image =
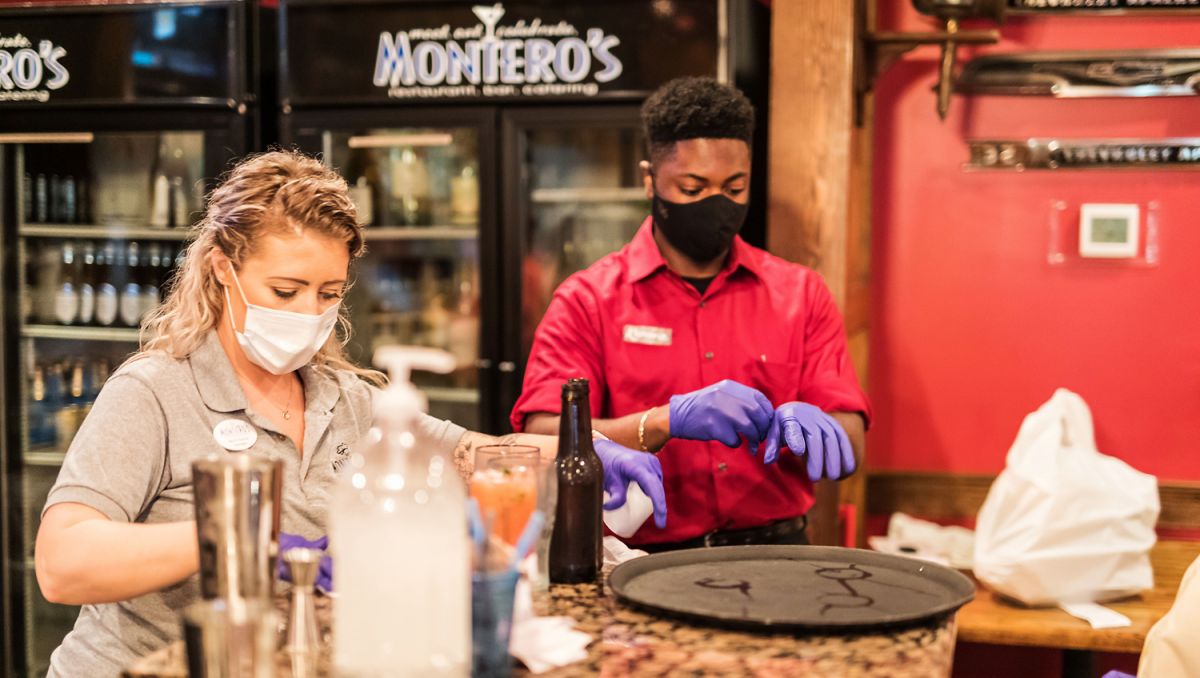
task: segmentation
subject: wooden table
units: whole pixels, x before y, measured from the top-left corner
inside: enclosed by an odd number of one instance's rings
[[[534,599],[540,615],[569,616],[576,620],[578,629],[593,636],[587,660],[540,675],[552,678],[601,675],[607,677],[641,675],[782,676],[913,678],[949,677],[955,641],[955,626],[953,616],[932,620],[926,625],[871,635],[827,635],[759,634],[721,630],[648,615],[619,604],[603,584],[552,587],[549,594]],[[186,678],[183,643],[175,643],[134,663],[124,674],[127,678]],[[332,612],[328,599],[322,599],[317,611],[325,639],[310,673],[293,672],[291,659],[281,651],[277,657],[277,677],[303,675],[321,678],[331,675],[329,659],[329,631]],[[513,676],[529,675],[520,666]]]
[[[1140,653],[1150,628],[1170,609],[1183,574],[1200,552],[1200,542],[1161,541],[1150,553],[1155,572],[1155,588],[1135,597],[1106,605],[1130,618],[1132,626],[1113,629],[1092,629],[1089,624],[1056,608],[1028,608],[1002,598],[983,586],[978,586],[975,600],[960,610],[958,617],[958,638],[963,641],[987,644],[1029,646],[1064,650],[1064,676],[1096,676],[1091,664],[1091,652]]]

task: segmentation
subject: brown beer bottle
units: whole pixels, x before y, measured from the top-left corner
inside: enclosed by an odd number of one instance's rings
[[[592,582],[597,580],[601,564],[603,466],[593,447],[589,399],[589,385],[587,379],[571,379],[563,387],[557,462],[558,495],[555,521],[550,543],[549,578],[552,583],[569,584]]]

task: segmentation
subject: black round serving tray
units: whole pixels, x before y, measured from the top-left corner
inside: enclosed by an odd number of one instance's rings
[[[921,560],[858,549],[817,546],[764,545],[692,549],[649,555],[625,562],[614,569],[607,582],[620,601],[654,613],[730,628],[777,631],[863,631],[918,624],[951,614],[973,599],[975,590],[972,580],[955,570]]]

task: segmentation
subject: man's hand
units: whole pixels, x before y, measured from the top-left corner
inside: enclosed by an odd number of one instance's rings
[[[765,439],[771,424],[774,411],[768,398],[757,390],[732,380],[725,380],[688,394],[671,396],[669,406],[669,428],[671,437],[703,441],[716,440],[731,448],[739,447],[743,438],[749,446],[752,454],[756,454],[760,442]]]
[[[604,468],[604,491],[609,494],[609,501],[603,505],[603,510],[614,510],[625,504],[628,483],[635,481],[652,502],[655,524],[661,529],[666,527],[667,509],[661,464],[653,454],[639,452],[623,447],[616,443],[606,439],[596,439],[593,444],[595,451],[600,458]]]
[[[775,462],[782,442],[795,456],[807,455],[807,468],[809,477],[814,482],[822,478],[839,479],[854,473],[857,467],[854,451],[844,429],[834,418],[813,405],[801,402],[790,402],[782,405],[775,411],[766,440],[763,462],[769,464]]]

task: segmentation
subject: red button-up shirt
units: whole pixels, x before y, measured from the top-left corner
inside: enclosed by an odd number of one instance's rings
[[[629,244],[562,283],[536,333],[525,376],[523,392],[510,417],[515,430],[521,431],[527,416],[537,412],[559,413],[562,384],[570,377],[589,378],[593,418],[615,418],[666,404],[672,395],[687,393],[726,378],[760,389],[775,406],[797,399],[829,411],[870,412],[847,353],[847,343],[841,316],[823,280],[812,270],[778,258],[735,238],[727,263],[702,295],[668,268],[654,240],[649,217]],[[667,528],[660,530],[649,520],[630,541],[636,544],[682,541],[714,531],[755,527],[805,514],[814,501],[803,459],[784,452],[777,463],[767,467],[744,446],[735,450],[718,443],[672,439],[660,451],[669,513]]]

